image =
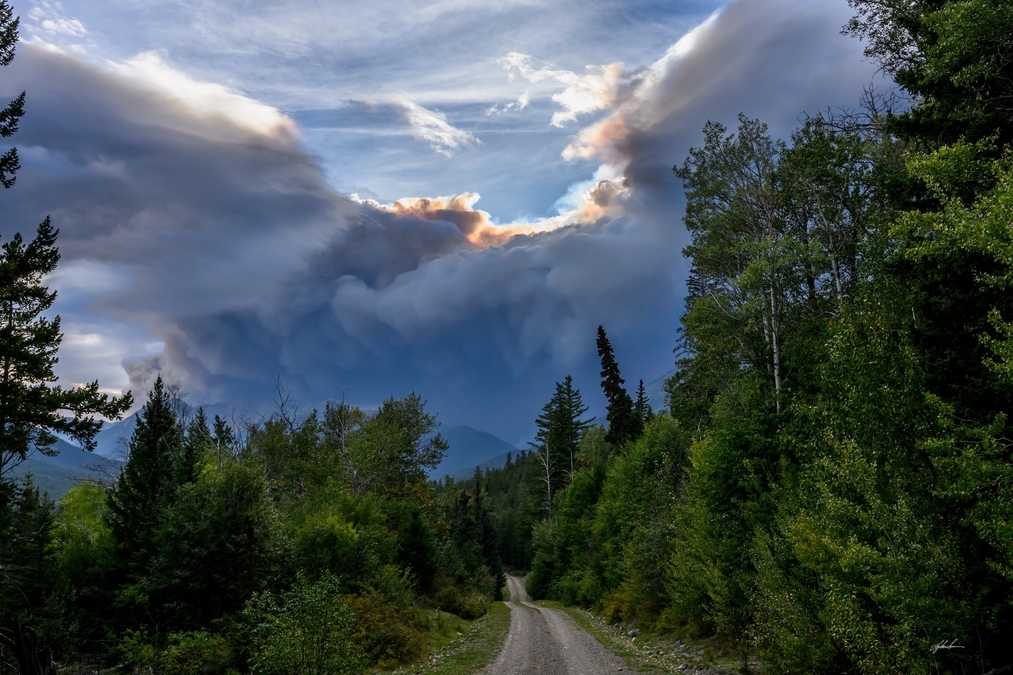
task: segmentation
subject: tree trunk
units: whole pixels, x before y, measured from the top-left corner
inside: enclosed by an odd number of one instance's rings
[[[19,675],[56,675],[56,669],[50,650],[37,648],[35,632],[30,629],[23,629],[19,620],[14,619],[14,649],[19,668]]]
[[[780,395],[781,389],[781,366],[779,336],[779,322],[774,289],[772,284],[770,291],[771,323],[771,339],[773,362],[773,372],[775,387],[775,399],[776,409],[779,414],[781,407]]]

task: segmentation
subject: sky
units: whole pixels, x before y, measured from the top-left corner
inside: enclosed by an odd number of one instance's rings
[[[65,386],[95,380],[108,392],[133,391],[140,404],[157,374],[182,387],[191,403],[267,410],[280,382],[306,409],[335,398],[372,410],[385,399],[417,391],[446,425],[467,424],[520,445],[533,436],[535,418],[563,376],[571,374],[594,415],[605,418],[594,332],[604,325],[629,389],[672,370],[687,271],[683,191],[670,168],[683,161],[709,119],[735,128],[739,113],[766,121],[775,136],[785,137],[806,113],[857,105],[863,88],[880,80],[858,41],[839,35],[850,14],[845,0],[609,0],[375,0],[370,3],[305,0],[14,0],[22,25],[17,57],[0,75],[0,98],[27,91],[26,114],[14,138],[23,165],[14,187],[4,192],[0,238],[31,231],[48,214],[60,232],[61,264],[49,280],[65,330],[57,373]]]

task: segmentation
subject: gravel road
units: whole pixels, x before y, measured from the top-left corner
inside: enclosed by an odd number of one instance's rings
[[[482,672],[486,675],[601,675],[620,672],[631,673],[622,660],[607,650],[589,634],[577,625],[564,613],[558,610],[538,607],[532,604],[520,579],[507,575],[507,581],[510,594],[511,627],[502,651],[494,663]]]

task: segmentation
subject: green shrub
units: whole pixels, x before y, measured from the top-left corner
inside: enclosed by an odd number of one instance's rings
[[[155,662],[158,656],[158,649],[149,641],[149,637],[146,631],[127,629],[124,633],[119,648],[119,652],[124,660],[135,665],[147,665]]]
[[[164,675],[217,675],[226,673],[235,662],[235,656],[227,641],[223,636],[202,631],[171,634],[168,639],[169,644],[163,653],[161,659],[161,668]]]
[[[424,635],[417,629],[415,613],[412,608],[399,608],[390,602],[378,591],[369,590],[359,595],[351,596],[347,599],[349,605],[358,615],[354,636],[355,643],[363,649],[370,659],[382,668],[389,668],[397,664],[421,659],[426,656],[427,645]]]
[[[337,580],[333,576],[325,575],[312,585],[300,576],[294,588],[278,597],[269,593],[254,594],[244,610],[243,619],[248,629],[251,649],[249,664],[252,673],[267,675],[344,675],[359,672],[365,663],[365,657],[360,647],[353,639],[356,622],[355,612],[342,600]]]
[[[440,590],[436,597],[437,606],[444,611],[454,614],[468,620],[472,620],[484,615],[489,610],[490,602],[487,595],[475,590],[463,592],[455,586],[449,586]]]

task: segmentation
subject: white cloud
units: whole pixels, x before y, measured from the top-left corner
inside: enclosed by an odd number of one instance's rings
[[[279,136],[294,135],[296,127],[292,120],[275,108],[238,93],[220,84],[199,81],[168,64],[161,55],[153,51],[141,53],[122,63],[110,62],[109,66],[113,71],[136,85],[176,100],[201,115],[220,116],[245,129],[269,136]]]
[[[83,24],[79,20],[73,19],[56,18],[43,20],[40,25],[43,30],[51,35],[60,34],[75,37],[84,37],[88,32]]]
[[[465,146],[481,144],[481,141],[469,132],[457,128],[449,124],[445,115],[425,108],[409,100],[403,99],[394,102],[415,132],[416,138],[429,143],[435,151],[448,157],[453,155],[453,151]]]
[[[485,110],[485,115],[498,115],[503,113],[522,110],[529,106],[531,99],[530,93],[526,91],[518,97],[517,101],[501,105],[494,105]]]
[[[657,100],[671,92],[672,78],[678,69],[679,63],[691,54],[717,22],[723,10],[717,10],[703,22],[687,33],[669,48],[664,55],[641,73],[632,84],[628,95],[611,114],[580,131],[561,153],[562,157],[568,161],[576,159],[590,159],[597,156],[611,163],[622,163],[625,159],[619,147],[632,128],[645,128],[657,121],[653,116],[659,108]]]
[[[533,57],[517,52],[511,52],[497,61],[510,72],[511,79],[515,76],[514,71],[529,82],[536,83],[547,80],[554,80],[564,85],[564,90],[552,95],[552,99],[564,109],[553,114],[551,122],[553,126],[562,127],[567,123],[576,121],[579,115],[590,113],[611,108],[618,100],[627,77],[625,64],[617,62],[602,66],[587,66],[587,74],[579,75],[571,71],[553,69],[548,65],[536,69],[533,65]]]

